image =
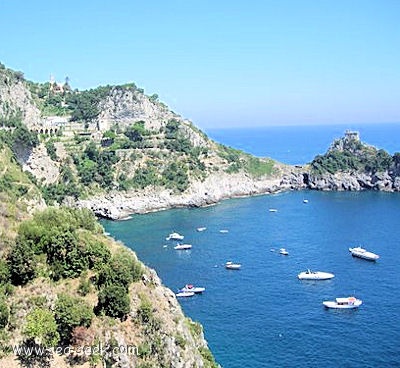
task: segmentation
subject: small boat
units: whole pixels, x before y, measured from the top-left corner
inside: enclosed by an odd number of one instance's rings
[[[302,272],[298,274],[298,279],[303,280],[325,280],[332,279],[334,276],[334,274],[326,272],[315,271],[311,271],[309,268],[307,271]]]
[[[241,264],[234,263],[230,261],[228,261],[227,263],[226,261],[225,267],[226,269],[233,270],[240,270],[241,266]]]
[[[192,248],[192,245],[190,244],[178,244],[173,248],[176,250],[187,250]]]
[[[344,298],[338,298],[337,297],[335,301],[324,301],[323,304],[326,308],[341,309],[352,309],[357,308],[362,304],[362,300],[358,299],[354,297],[346,297]]]
[[[221,233],[227,233],[230,231],[226,229],[223,229],[218,231]]]
[[[288,251],[284,248],[280,248],[279,253],[279,254],[284,255],[289,255]]]
[[[180,291],[177,294],[176,292],[176,296],[179,297],[191,297],[195,295],[195,293],[194,292]]]
[[[179,233],[174,232],[174,233],[169,234],[169,236],[165,239],[168,240],[183,240],[184,238],[184,236],[179,234]]]
[[[196,229],[198,231],[196,232],[201,232],[206,230],[206,227],[200,227]]]
[[[195,287],[195,286],[191,284],[187,284],[187,285],[179,290],[179,292],[192,292],[196,294],[201,293],[205,291],[205,288],[203,287]]]
[[[305,202],[305,204],[309,202],[308,199],[304,199],[303,202],[304,204]]]
[[[269,211],[270,212],[277,212],[278,210],[274,208],[270,208]]]
[[[355,247],[353,248],[349,248],[350,253],[351,251],[352,256],[364,259],[371,261],[376,261],[378,258],[379,260],[379,255],[376,254],[368,251],[364,249],[361,247]]]

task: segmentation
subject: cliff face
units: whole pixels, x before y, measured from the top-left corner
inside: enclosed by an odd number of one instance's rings
[[[308,186],[309,189],[328,191],[352,191],[371,190],[392,192],[396,192],[400,191],[400,177],[396,176],[391,176],[388,171],[373,174],[357,173],[342,173],[315,175],[309,175]]]
[[[190,122],[184,119],[179,115],[173,112],[165,105],[154,98],[147,96],[140,90],[136,88],[122,87],[113,87],[110,91],[106,98],[99,103],[99,108],[100,112],[96,120],[99,128],[103,132],[117,125],[121,129],[125,128],[137,121],[143,121],[147,130],[158,132],[164,128],[169,121],[173,120],[178,121],[181,125],[181,130],[184,136],[188,138],[195,147],[200,146],[208,146],[208,141],[204,135],[198,130],[193,127]]]
[[[307,185],[310,189],[323,190],[333,190],[337,191],[348,190],[352,191],[367,190],[390,191],[399,191],[400,178],[399,164],[400,158],[399,154],[390,155],[385,151],[374,147],[360,141],[358,132],[353,132],[347,131],[343,137],[334,141],[326,154],[316,157],[311,164],[311,169],[307,178]]]
[[[29,127],[33,127],[40,123],[40,110],[36,107],[31,94],[27,88],[25,82],[24,82],[22,73],[16,72],[6,68],[0,64],[0,118],[4,118],[7,119],[20,114],[25,124]]]

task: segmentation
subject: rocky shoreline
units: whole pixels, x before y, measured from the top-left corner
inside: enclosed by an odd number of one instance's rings
[[[78,206],[90,209],[99,217],[115,220],[121,220],[126,218],[132,214],[145,213],[181,207],[202,207],[215,204],[225,199],[265,194],[276,193],[280,191],[292,189],[297,189],[301,187],[300,183],[295,183],[295,176],[283,180],[281,176],[277,177],[255,180],[245,173],[231,174],[221,173],[211,175],[202,182],[198,181],[192,184],[190,188],[185,193],[175,194],[164,188],[146,188],[146,190],[125,192],[111,192],[105,195],[79,201]]]
[[[357,191],[370,190],[390,192],[400,192],[400,177],[387,172],[374,174],[356,173],[344,173],[313,175],[307,170],[302,170],[295,168],[289,171],[286,166],[285,172],[277,176],[257,180],[244,173],[232,174],[221,173],[211,175],[203,182],[194,182],[187,192],[180,194],[175,194],[164,188],[153,187],[138,191],[122,192],[117,191],[88,199],[79,201],[77,205],[92,210],[98,217],[114,220],[123,220],[134,214],[141,214],[174,208],[191,207],[203,207],[216,204],[225,199],[276,193],[291,190],[349,191]]]

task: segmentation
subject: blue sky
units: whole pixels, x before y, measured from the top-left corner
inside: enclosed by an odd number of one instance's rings
[[[146,2],[133,0],[95,1],[44,1],[0,0],[0,61],[10,68],[23,71],[28,79],[47,82],[51,73],[61,82],[67,75],[73,88],[84,89],[109,84],[119,84],[133,81],[149,94],[155,93],[175,111],[190,119],[203,128],[244,126],[347,123],[400,122],[400,1],[396,0],[316,0],[254,0],[240,1],[179,0]]]

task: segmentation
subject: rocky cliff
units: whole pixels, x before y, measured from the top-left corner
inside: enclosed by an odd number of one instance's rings
[[[378,149],[361,141],[358,133],[354,132],[346,131],[344,137],[334,140],[326,154],[318,156],[312,161],[306,180],[308,188],[317,190],[350,191],[370,190],[385,191],[399,191],[400,177],[400,154],[396,153],[392,156],[382,149]]]
[[[27,87],[22,73],[13,71],[4,67],[4,65],[0,63],[0,119],[8,119],[17,116],[21,117],[25,124],[29,127],[33,127],[39,123],[41,114],[33,99],[32,95]]]

